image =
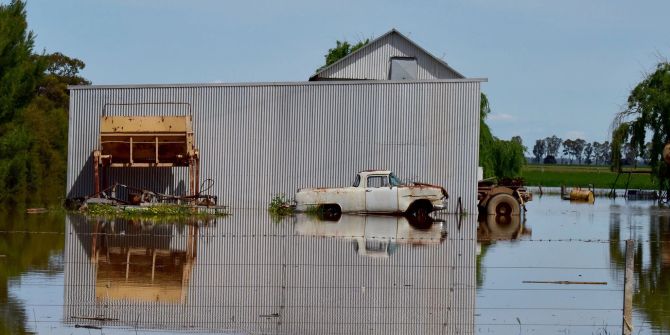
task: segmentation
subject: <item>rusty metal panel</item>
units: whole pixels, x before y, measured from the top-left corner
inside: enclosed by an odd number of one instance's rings
[[[99,300],[95,296],[96,272],[88,253],[93,234],[92,225],[79,215],[68,215],[64,269],[65,275],[64,323],[72,325],[79,321],[72,316],[92,316],[111,319],[106,321],[90,320],[89,324],[122,329],[150,329],[202,331],[227,330],[231,332],[277,334],[474,334],[476,279],[476,216],[444,215],[440,237],[423,237],[431,240],[417,245],[400,240],[394,241],[395,247],[387,258],[363,257],[351,242],[364,236],[355,232],[350,236],[322,237],[300,235],[291,219],[277,224],[263,210],[240,210],[236,215],[219,219],[216,223],[198,227],[196,235],[197,255],[188,282],[184,283],[185,299],[179,302],[145,301],[139,299]],[[194,227],[163,223],[170,228],[163,235],[135,236],[130,232],[116,238],[135,239],[135,244],[151,244],[154,239],[184,240]]]
[[[392,79],[390,75],[392,58],[415,58],[418,72],[416,80],[453,79],[463,78],[463,76],[441,60],[437,59],[432,55],[403,35],[395,31],[391,31],[370,42],[369,44],[314,75],[311,80],[357,79],[362,80],[385,80]]]
[[[185,116],[192,112],[183,105],[126,105],[134,103],[159,102],[180,102],[192,107],[194,137],[200,151],[201,163],[201,180],[211,178],[216,182],[208,194],[218,195],[221,203],[236,208],[266,208],[273,195],[283,193],[292,198],[298,187],[349,186],[358,171],[370,169],[390,169],[403,178],[444,186],[450,196],[447,204],[449,212],[455,212],[459,196],[467,212],[476,213],[479,122],[480,80],[463,79],[413,82],[378,81],[364,82],[320,82],[236,84],[112,86],[71,87],[67,190],[68,196],[83,196],[93,192],[93,175],[91,151],[99,146],[98,132],[103,106],[113,103],[125,104],[107,110],[107,115],[168,116]],[[184,168],[152,168],[148,169],[112,168],[110,180],[163,193],[184,194],[188,191],[188,170]]]
[[[100,123],[100,132],[113,134],[118,133],[184,133],[191,132],[191,117],[190,116],[102,116]]]
[[[186,116],[101,116],[100,121],[100,147],[101,155],[107,165],[118,167],[129,166],[135,167],[140,166],[157,167],[188,166],[191,158],[197,156],[197,151],[194,141],[192,127],[191,115]]]

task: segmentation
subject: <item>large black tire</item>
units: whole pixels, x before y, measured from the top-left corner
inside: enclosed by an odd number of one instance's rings
[[[421,229],[426,229],[431,227],[434,220],[430,215],[433,209],[432,204],[428,203],[420,202],[412,204],[408,211],[407,211],[406,215],[411,226]]]
[[[520,205],[518,201],[512,196],[508,194],[500,194],[493,196],[489,201],[487,205],[487,212],[489,215],[512,216],[516,216],[520,215]]]
[[[320,219],[327,221],[337,221],[340,219],[342,212],[341,214],[341,209],[339,205],[333,204],[326,204],[328,205],[323,205],[320,207],[319,214]]]

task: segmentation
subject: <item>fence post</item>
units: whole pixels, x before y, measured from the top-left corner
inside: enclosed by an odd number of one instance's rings
[[[630,239],[626,241],[625,262],[624,292],[622,335],[631,335],[633,330],[632,312],[633,290],[633,282],[634,250],[634,241]]]

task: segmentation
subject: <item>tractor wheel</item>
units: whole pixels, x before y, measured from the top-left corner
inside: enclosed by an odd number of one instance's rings
[[[508,194],[498,194],[489,200],[487,207],[487,212],[489,215],[512,216],[516,216],[520,215],[520,205],[518,201],[512,196]]]

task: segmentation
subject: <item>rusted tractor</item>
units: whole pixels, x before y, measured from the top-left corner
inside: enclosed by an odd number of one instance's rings
[[[500,216],[517,216],[521,214],[521,209],[525,210],[525,203],[532,200],[532,195],[523,185],[519,180],[504,180],[498,183],[493,179],[487,179],[478,182],[478,207],[481,214],[495,215]]]

